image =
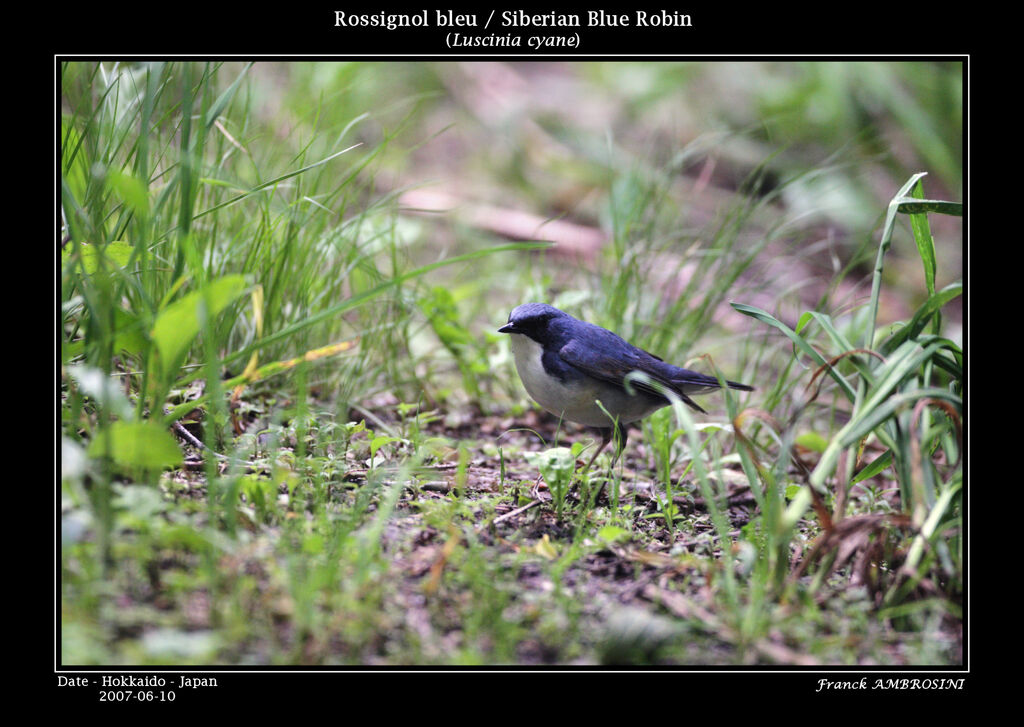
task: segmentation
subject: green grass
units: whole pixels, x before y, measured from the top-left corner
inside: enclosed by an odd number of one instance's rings
[[[561,65],[580,101],[600,99],[611,108],[603,135],[549,108],[495,120],[473,102],[472,80],[451,64],[68,63],[61,67],[61,664],[452,665],[960,664],[962,657],[963,354],[956,329],[961,292],[955,198],[960,183],[955,64],[603,64]],[[592,435],[534,410],[516,377],[505,338],[494,332],[515,304],[542,299],[607,328],[675,363],[757,386],[703,397],[707,418],[675,405],[650,416],[614,468],[608,452],[583,474]],[[522,211],[599,230],[606,243],[572,258],[557,244],[497,236],[504,211]],[[749,75],[771,79],[778,93],[752,92],[726,110],[708,90]],[[708,95],[700,134],[682,135],[665,113],[683,107],[684,92]],[[443,212],[410,209],[405,192],[437,181],[461,203]],[[933,175],[905,170],[887,150],[897,144]],[[864,180],[890,180],[883,197]],[[826,116],[796,120],[809,104]]]

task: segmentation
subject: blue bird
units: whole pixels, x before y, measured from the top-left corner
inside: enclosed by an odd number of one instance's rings
[[[691,408],[706,414],[689,396],[712,391],[721,387],[718,379],[666,363],[658,357],[632,345],[611,331],[577,319],[548,304],[526,303],[515,308],[498,332],[509,334],[517,371],[529,395],[547,411],[561,418],[597,429],[602,436],[602,443],[587,465],[587,469],[617,433],[617,450],[612,462],[620,456],[627,439],[626,425],[670,404],[669,400],[648,383],[638,380],[630,381],[631,393],[626,388],[625,377],[632,371],[641,372],[676,395]],[[728,388],[752,392],[753,387],[727,380]],[[597,405],[599,399],[607,413]]]

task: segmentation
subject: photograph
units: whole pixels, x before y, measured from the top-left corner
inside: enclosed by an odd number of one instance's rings
[[[572,43],[586,49],[590,20],[615,33],[614,18],[553,14],[485,18],[343,13],[342,33],[458,32],[454,45],[510,55],[417,57],[55,56],[57,276],[54,679],[63,691],[85,686],[97,701],[169,701],[255,673],[405,672],[562,673],[798,674],[805,690],[962,690],[966,667],[965,178],[967,56],[571,57]],[[628,11],[633,37],[686,31],[687,15]]]

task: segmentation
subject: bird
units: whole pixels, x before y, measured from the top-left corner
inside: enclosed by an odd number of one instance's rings
[[[672,393],[694,410],[707,413],[689,397],[721,388],[719,379],[669,364],[659,357],[629,343],[612,331],[578,319],[548,304],[534,302],[521,304],[511,311],[507,323],[496,330],[509,335],[516,368],[522,383],[531,397],[550,414],[599,430],[603,441],[586,466],[586,471],[614,437],[617,445],[612,465],[624,450],[628,435],[625,426],[671,404],[670,400],[649,383],[638,379],[631,380],[627,391],[626,377],[631,372],[640,372]],[[753,386],[726,380],[728,388],[753,392]]]

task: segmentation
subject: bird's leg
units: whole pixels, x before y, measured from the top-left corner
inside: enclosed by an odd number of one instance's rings
[[[582,472],[587,472],[597,457],[609,443],[615,440],[615,452],[611,464],[614,465],[624,450],[628,435],[626,427],[620,422],[616,421],[614,428],[610,427],[606,428],[596,428],[602,437],[602,442],[594,454],[583,469]]]
[[[615,443],[614,452],[610,466],[612,469],[624,450],[628,435],[626,427],[620,422],[616,420],[614,428],[599,428],[602,438],[602,443],[590,460],[581,472],[581,476],[588,471],[590,467],[604,448],[614,439]],[[604,483],[602,483],[600,490],[596,493],[595,500],[599,498],[604,489]]]
[[[602,437],[602,442],[581,472],[581,474],[587,472],[597,457],[612,439],[612,428],[597,428]]]

